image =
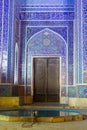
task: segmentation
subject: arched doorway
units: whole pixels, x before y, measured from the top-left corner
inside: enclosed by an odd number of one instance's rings
[[[62,84],[63,85],[67,85],[68,79],[68,52],[67,45],[65,41],[62,36],[50,29],[47,28],[35,34],[30,38],[26,44],[25,51],[25,78],[26,76],[25,85],[25,95],[27,95],[27,90],[29,90],[30,94],[34,97],[34,101],[40,101],[37,99],[40,99],[43,101],[54,101],[61,102],[59,101],[60,97],[60,92]],[[42,77],[39,72],[43,73],[44,70],[46,78],[45,79],[43,78],[45,80],[44,82],[42,81],[44,85],[41,86],[45,86],[44,87],[41,89],[38,85],[39,84],[43,84],[39,82],[40,81],[39,79],[40,78]],[[56,86],[55,83],[52,86],[48,84],[52,84],[51,82],[53,79],[54,77],[54,81],[52,82],[57,82]],[[53,96],[52,93],[54,90],[55,92],[55,96]],[[55,73],[53,74],[52,74],[51,70],[53,69]],[[41,93],[42,89],[44,93],[43,96],[42,95]],[[47,91],[51,91],[50,92],[48,95]],[[36,90],[39,94],[39,95],[35,92]],[[57,86],[55,89],[52,87]],[[35,87],[35,83],[36,85],[38,87]],[[42,99],[39,97],[44,97]],[[37,97],[39,98],[36,99],[36,97]],[[50,82],[48,81],[49,79],[50,81]],[[41,66],[41,71],[40,69]],[[50,68],[53,67],[52,69]],[[48,73],[50,73],[51,71],[51,74]],[[57,76],[52,76],[55,75]],[[39,78],[37,79],[38,76]],[[38,81],[38,84],[37,82],[38,79]],[[56,92],[57,90],[57,94]],[[52,95],[53,97],[52,99]],[[52,64],[49,64],[50,63]],[[37,67],[38,66],[40,67]],[[44,66],[46,67],[43,67]]]

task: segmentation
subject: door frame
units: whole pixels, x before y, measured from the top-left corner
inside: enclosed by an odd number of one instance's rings
[[[31,59],[32,57],[31,61],[32,59],[32,64],[31,71],[32,77],[31,81],[32,79],[31,86],[31,94],[34,98],[34,59],[39,58],[59,58],[59,71],[60,69],[59,74],[59,104],[60,102],[61,92],[60,94],[61,90],[61,56],[32,56]],[[34,102],[34,101],[33,100],[33,102]]]

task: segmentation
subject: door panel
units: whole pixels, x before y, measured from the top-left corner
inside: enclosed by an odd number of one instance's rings
[[[47,66],[48,70],[47,68],[48,72],[48,75],[47,73],[48,79],[47,77],[48,81],[47,90],[48,90],[47,93],[48,101],[54,101],[54,102],[59,100],[59,90],[58,92],[59,86],[59,59],[55,58],[51,59],[53,58],[49,58],[48,61],[48,68]]]
[[[35,59],[34,66],[35,66],[34,69],[34,73],[35,77],[34,82],[34,101],[45,101],[45,97],[46,83],[46,74],[47,76],[46,71],[46,64],[47,64],[45,59],[42,59],[38,58],[40,59]]]
[[[34,61],[34,101],[41,102],[45,102],[50,101],[55,102],[57,101],[58,103],[59,99],[59,58],[35,58]]]

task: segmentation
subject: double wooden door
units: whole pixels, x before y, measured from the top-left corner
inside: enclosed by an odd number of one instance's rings
[[[59,94],[60,90],[59,92],[60,87],[58,86],[60,86],[59,83],[59,74],[60,72],[59,73],[60,68],[59,70],[60,66],[59,68],[60,64],[60,59],[58,58],[34,58],[34,102],[59,102]]]

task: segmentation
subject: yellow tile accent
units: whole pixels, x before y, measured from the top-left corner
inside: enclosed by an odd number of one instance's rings
[[[29,104],[33,103],[33,97],[31,96],[25,96],[24,99],[24,104]]]
[[[12,106],[10,107],[15,106],[19,106],[20,105],[19,102],[19,97],[0,97],[0,106],[2,107],[7,106],[5,107],[9,107]]]
[[[73,117],[71,116],[65,116],[64,119],[64,121],[72,121]]]
[[[64,122],[64,117],[54,117],[52,121],[53,123],[60,122]]]
[[[20,121],[25,122],[33,122],[34,119],[31,117],[32,118],[28,117],[10,117],[9,120],[11,122],[20,122],[18,121],[22,122]]]
[[[37,122],[52,122],[53,121],[53,117],[39,117],[41,118],[37,118]]]
[[[17,107],[21,105],[25,105],[23,104],[27,105],[25,104],[31,104],[33,101],[33,97],[31,96],[28,96],[24,97],[0,97],[0,106],[3,107]]]
[[[46,122],[55,123],[60,122],[73,121],[78,121],[83,120],[83,116],[81,115],[77,116],[73,116],[61,117],[34,117],[36,118],[32,117],[12,117],[8,116],[0,115],[0,120],[7,121],[16,122],[21,121],[19,122],[23,121],[21,122],[28,122],[26,121],[31,122]]]
[[[72,119],[76,121],[83,120],[83,115],[77,115],[75,116],[71,116],[74,118]]]

